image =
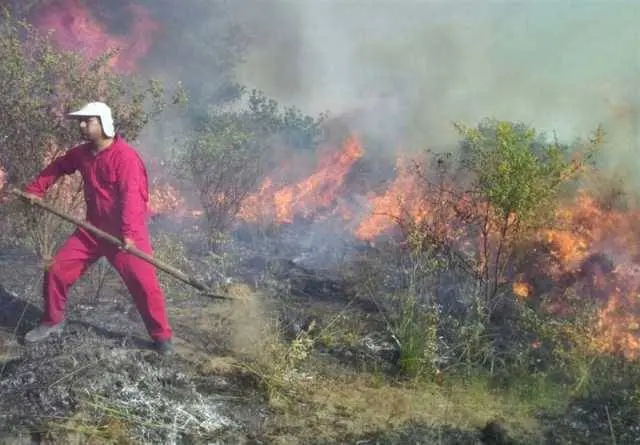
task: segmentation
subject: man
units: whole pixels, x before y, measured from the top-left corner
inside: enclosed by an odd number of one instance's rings
[[[111,109],[103,102],[91,102],[68,116],[78,121],[81,134],[86,142],[75,147],[49,164],[25,189],[30,200],[42,199],[50,187],[61,177],[78,171],[82,174],[86,209],[86,218],[89,223],[122,240],[127,248],[133,246],[149,254],[153,253],[147,226],[148,180],[145,165],[139,154],[119,135],[115,133]],[[154,266],[123,249],[95,237],[84,229],[78,228],[60,248],[45,271],[43,284],[44,312],[39,325],[25,336],[25,342],[37,342],[61,333],[64,326],[65,308],[69,289],[95,261],[104,256],[119,273],[132,297],[158,352],[165,354],[173,352],[171,341],[172,333],[167,317],[164,295],[159,285]]]

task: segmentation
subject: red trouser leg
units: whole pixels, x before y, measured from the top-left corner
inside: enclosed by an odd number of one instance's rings
[[[107,258],[120,275],[130,293],[152,339],[157,340],[166,340],[171,338],[172,334],[167,315],[164,294],[160,287],[154,266],[139,258],[123,250],[115,249],[110,246],[105,249]],[[153,254],[148,235],[144,235],[135,241],[136,247],[148,254]]]
[[[43,282],[44,312],[40,322],[44,324],[57,324],[62,321],[64,317],[67,298],[69,288],[75,283],[91,264],[95,262],[100,256],[97,244],[94,239],[85,233],[77,230],[67,240],[56,253],[51,263],[46,269]]]

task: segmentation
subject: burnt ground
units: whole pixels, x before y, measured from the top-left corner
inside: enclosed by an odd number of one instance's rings
[[[23,345],[22,335],[39,320],[40,310],[31,297],[21,296],[2,288],[0,292],[0,341],[2,354],[0,360],[0,443],[38,443],[69,443],[69,433],[83,434],[84,423],[95,426],[89,437],[106,428],[104,439],[117,439],[119,424],[133,425],[133,443],[209,443],[232,435],[234,441],[249,437],[244,431],[249,425],[254,433],[260,430],[260,403],[255,394],[244,390],[232,377],[204,375],[198,371],[199,356],[194,345],[181,338],[176,339],[177,356],[161,357],[153,351],[133,307],[125,300],[103,301],[96,305],[86,302],[71,304],[64,336],[35,345]],[[179,319],[175,328],[180,331]],[[3,273],[9,269],[3,264]],[[193,301],[193,305],[205,303]]]
[[[42,431],[48,431],[49,443],[68,443],[68,434],[78,429],[79,436],[83,431],[79,425],[90,423],[97,429],[90,436],[104,428],[117,436],[116,424],[135,425],[133,443],[205,443],[231,434],[235,441],[250,437],[245,431],[249,425],[253,435],[259,432],[262,415],[255,391],[245,391],[232,377],[203,375],[196,366],[215,348],[215,342],[194,328],[189,316],[180,317],[180,313],[205,313],[192,309],[211,305],[211,301],[195,295],[186,303],[169,302],[177,336],[175,345],[180,354],[164,358],[153,352],[139,316],[119,280],[109,277],[98,299],[90,274],[77,283],[70,294],[66,329],[63,336],[37,345],[25,345],[22,340],[24,334],[37,323],[41,313],[40,295],[41,267],[34,256],[23,250],[5,248],[0,256],[0,443],[37,443],[44,438]],[[74,417],[79,414],[92,417],[89,423]],[[181,326],[191,327],[185,333]],[[56,442],[56,429],[61,434]]]
[[[62,337],[37,345],[23,345],[22,336],[40,317],[41,265],[28,250],[5,247],[0,252],[0,444],[116,443],[173,444],[238,443],[393,444],[565,443],[568,437],[578,443],[588,443],[594,432],[608,438],[606,424],[591,421],[592,412],[571,406],[571,417],[556,414],[544,417],[544,430],[534,440],[508,441],[471,425],[464,417],[490,420],[491,405],[461,411],[465,427],[419,421],[412,410],[432,410],[438,399],[413,400],[415,393],[381,389],[377,383],[363,385],[362,394],[348,382],[329,390],[335,399],[315,391],[315,405],[299,404],[296,419],[267,401],[264,384],[240,366],[237,358],[238,332],[245,345],[258,339],[251,335],[255,319],[238,317],[238,312],[251,312],[251,308],[210,300],[162,275],[178,354],[162,358],[152,351],[141,321],[124,287],[111,271],[100,284],[98,266],[81,279],[70,293],[66,331]],[[312,323],[332,331],[332,341],[317,341],[308,369],[343,380],[366,373],[393,375],[397,365],[398,351],[374,302],[360,296],[346,277],[349,257],[371,246],[354,243],[317,243],[323,232],[293,230],[288,234],[286,228],[276,235],[239,233],[222,257],[212,261],[195,235],[181,234],[188,259],[169,246],[169,262],[213,286],[228,280],[249,284],[261,300],[259,316],[278,321],[288,342]],[[397,420],[369,412],[371,404],[385,403],[397,395],[399,402]],[[313,411],[320,405],[336,419],[322,419],[327,414]],[[452,300],[451,290],[443,286],[443,298]],[[392,275],[394,266],[389,263],[387,272]],[[156,243],[157,254],[162,250],[161,242]]]
[[[0,253],[0,443],[23,444],[41,443],[298,443],[296,428],[274,435],[274,428],[267,426],[275,413],[264,398],[263,388],[244,372],[239,372],[231,355],[234,344],[232,312],[227,305],[196,294],[167,276],[163,276],[178,355],[162,357],[153,352],[142,323],[124,287],[111,270],[100,284],[100,266],[95,266],[71,289],[67,311],[67,324],[63,336],[35,345],[26,345],[22,340],[25,333],[36,325],[41,313],[40,291],[42,268],[37,258],[26,249],[4,247]],[[352,338],[347,345],[320,345],[318,351],[323,367],[338,375],[356,374],[365,361],[392,367],[395,346],[385,337],[384,326],[371,316],[376,310],[370,303],[354,299],[349,287],[323,264],[315,264],[311,249],[299,249],[294,255],[279,240],[275,249],[266,242],[247,244],[240,235],[241,250],[235,247],[232,267],[219,268],[234,280],[270,288],[272,304],[261,306],[262,315],[278,319],[285,339],[291,339],[312,322],[325,325],[327,317],[339,314],[349,320],[360,319],[380,332],[367,335],[364,343]],[[338,434],[335,440],[318,438],[314,443],[405,443],[410,438],[451,437],[452,443],[476,443],[476,431],[434,429],[424,425],[410,423],[405,426],[377,431]],[[223,279],[221,273],[209,273],[203,266],[207,260],[181,262],[176,258],[171,263],[198,271],[201,279],[212,285]],[[191,246],[193,261],[203,249],[197,242]],[[289,438],[284,442],[275,439],[278,435]]]

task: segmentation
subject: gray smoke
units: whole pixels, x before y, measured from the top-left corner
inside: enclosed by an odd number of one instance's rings
[[[102,19],[111,17],[110,29],[126,28],[127,4],[132,2],[146,6],[163,28],[144,64],[144,73],[170,81],[181,81],[194,92],[193,100],[212,105],[232,99],[237,93],[234,82],[261,90],[285,104],[295,106],[312,115],[328,110],[333,115],[348,116],[357,131],[378,141],[391,157],[400,148],[413,150],[450,148],[457,138],[451,121],[474,125],[485,117],[521,121],[567,142],[586,137],[601,123],[608,137],[602,163],[634,187],[639,185],[640,158],[636,154],[639,143],[639,115],[640,33],[637,29],[640,11],[636,1],[571,2],[558,0],[446,0],[184,0],[114,0],[108,9],[98,0],[89,0],[95,11],[100,10]],[[169,133],[173,132],[172,123],[165,121]]]
[[[366,131],[385,138],[390,144],[420,148],[450,145],[456,136],[450,122],[460,120],[472,126],[484,117],[523,121],[541,131],[567,141],[586,137],[601,123],[608,135],[604,163],[612,168],[638,170],[638,118],[640,59],[640,36],[637,26],[640,10],[635,2],[487,1],[454,0],[444,1],[395,0],[389,1],[298,0],[270,2],[272,12],[255,17],[254,33],[245,63],[237,69],[240,80],[306,112],[357,113]]]

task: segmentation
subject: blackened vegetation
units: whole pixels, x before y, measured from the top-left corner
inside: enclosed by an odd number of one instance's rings
[[[52,421],[69,420],[79,412],[95,414],[94,422],[99,426],[111,425],[118,420],[132,426],[135,436],[150,443],[162,442],[177,436],[177,443],[206,443],[206,438],[239,437],[249,418],[262,415],[260,402],[246,395],[252,388],[224,376],[202,376],[182,358],[162,359],[149,350],[142,327],[127,300],[106,301],[97,306],[73,304],[69,327],[62,338],[34,346],[20,346],[20,353],[6,363],[0,378],[0,422],[8,433],[42,429]],[[398,349],[388,330],[385,317],[391,308],[387,302],[367,298],[352,281],[349,268],[322,258],[326,251],[295,248],[295,233],[289,232],[253,245],[235,241],[226,246],[238,261],[231,274],[235,280],[255,279],[261,287],[278,287],[279,311],[291,338],[314,322],[321,329],[339,312],[349,308],[347,316],[366,320],[360,337],[354,345],[318,345],[317,354],[332,356],[359,370],[365,363],[375,369],[398,373]],[[547,443],[562,443],[577,436],[586,438],[610,436],[605,405],[621,438],[628,438],[630,444],[638,434],[633,423],[634,413],[623,407],[635,397],[622,382],[613,382],[609,393],[575,400],[562,415],[542,417]],[[484,429],[464,431],[444,426],[409,425],[398,431],[373,432],[352,439],[361,443],[398,444],[413,441],[472,444],[480,439],[487,444],[527,443],[513,440],[499,423],[490,423]],[[0,299],[0,322],[3,331],[19,337],[40,317],[39,301],[29,302],[4,290]],[[406,284],[401,272],[408,264],[402,260],[390,261],[382,250],[358,245],[345,258],[366,254],[378,258],[384,268],[377,270],[387,290],[399,289]],[[465,287],[459,275],[451,274],[447,280],[443,274],[436,284],[437,300],[448,303],[447,310],[464,314],[469,303],[459,291]],[[205,340],[195,327],[190,334],[187,323],[177,322],[181,335],[186,335],[193,344],[218,354],[225,354],[224,342],[213,346],[199,345],[198,339]],[[501,331],[511,340],[508,323],[514,319],[507,313],[503,318],[494,320],[496,339]],[[195,313],[203,308],[207,300],[195,299],[171,305]],[[207,250],[194,244],[193,259],[205,254]],[[511,342],[503,344],[506,354]],[[251,434],[261,434],[257,426]],[[189,428],[178,428],[188,422]]]
[[[0,436],[18,438],[31,431],[47,431],[50,440],[67,441],[65,434],[74,431],[74,425],[83,425],[87,436],[117,439],[117,425],[126,426],[121,438],[148,443],[203,443],[216,438],[221,439],[231,430],[240,438],[236,419],[249,409],[250,405],[231,380],[220,377],[213,380],[202,377],[193,365],[177,356],[164,358],[151,351],[149,343],[139,329],[139,320],[131,320],[117,304],[101,304],[96,314],[89,310],[76,320],[71,316],[63,335],[35,345],[21,345],[21,334],[38,320],[40,311],[29,303],[3,290],[0,296],[2,339],[9,339],[19,351],[6,361],[0,361]],[[243,401],[242,408],[227,400],[228,396]],[[103,437],[102,428],[113,429]]]

